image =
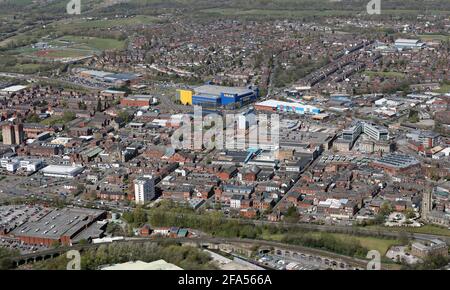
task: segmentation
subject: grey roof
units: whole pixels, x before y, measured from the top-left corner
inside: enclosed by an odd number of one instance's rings
[[[231,87],[212,85],[204,85],[194,89],[196,94],[204,95],[219,95],[222,93],[235,95],[236,94],[241,95],[251,93],[253,93],[253,90],[243,87]]]
[[[72,237],[92,222],[92,219],[97,217],[104,213],[104,211],[99,210],[76,208],[67,208],[60,210],[54,210],[38,221],[28,222],[17,228],[12,232],[14,236],[23,236],[53,239],[58,239],[62,236],[68,236]]]

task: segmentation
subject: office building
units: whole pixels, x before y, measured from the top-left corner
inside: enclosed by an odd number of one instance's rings
[[[347,142],[351,145],[350,148],[351,148],[362,133],[366,135],[373,140],[378,142],[381,141],[388,141],[389,137],[389,132],[386,128],[369,123],[363,122],[358,121],[358,122],[352,124],[352,126],[348,128],[343,130],[342,134],[341,139]]]

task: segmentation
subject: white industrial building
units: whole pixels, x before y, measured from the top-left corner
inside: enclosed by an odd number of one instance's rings
[[[7,95],[15,93],[18,93],[26,89],[27,87],[28,86],[19,85],[15,85],[13,86],[7,87],[3,89],[0,90],[0,95]]]
[[[24,170],[28,172],[35,172],[42,168],[44,164],[43,160],[37,159],[14,158],[13,158],[2,158],[0,161],[0,166],[10,172],[14,172],[18,170],[19,168]]]
[[[419,40],[415,39],[397,39],[395,42],[395,47],[400,50],[409,49],[417,49],[421,48],[425,46],[425,44]]]
[[[84,169],[84,167],[80,166],[59,165],[50,165],[42,169],[42,173],[46,176],[52,177],[67,178],[73,178],[80,174]]]

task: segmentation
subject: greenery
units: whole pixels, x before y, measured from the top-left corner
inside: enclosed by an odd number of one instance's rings
[[[147,242],[145,243],[114,243],[107,245],[101,245],[96,249],[90,249],[82,253],[81,258],[81,270],[94,270],[103,265],[108,265],[140,260],[144,262],[151,262],[161,259],[187,270],[200,270],[215,269],[215,267],[210,263],[211,259],[209,255],[194,247],[168,243],[166,244],[159,244]],[[65,270],[69,259],[62,255],[58,258],[40,262],[34,264],[34,269],[59,270]]]
[[[418,111],[414,110],[411,109],[409,113],[408,120],[408,121],[412,123],[416,123],[420,121],[419,115]]]
[[[393,232],[404,233],[404,232],[409,233],[413,233],[428,234],[433,235],[450,236],[450,230],[445,227],[438,226],[434,225],[424,225],[426,226],[418,227],[403,227],[389,228],[389,230]],[[387,228],[383,226],[379,225],[370,225],[366,227],[366,228],[374,230],[374,231],[379,230],[386,230]]]
[[[450,259],[441,255],[431,255],[424,259],[425,260],[421,263],[413,264],[414,265],[405,264],[402,269],[409,270],[435,270],[440,269],[447,265],[450,261]]]
[[[141,226],[147,222],[147,213],[140,207],[139,207],[130,212],[125,212],[122,216],[123,219],[128,223],[136,227],[140,227]]]
[[[339,239],[332,235],[327,233],[321,233],[318,237],[314,237],[307,235],[297,235],[287,234],[286,237],[281,241],[285,243],[300,245],[302,246],[321,249],[348,256],[365,258],[369,249],[361,246],[361,243],[357,240],[352,238],[343,240],[344,239]]]
[[[16,250],[12,250],[5,248],[1,248],[0,246],[0,270],[2,270],[11,269],[13,266],[13,264],[10,258],[15,256],[19,255],[19,252]]]
[[[41,123],[45,125],[49,125],[52,126],[57,124],[61,124],[62,125],[67,123],[75,119],[76,117],[75,113],[67,111],[60,117],[58,116],[51,117],[42,121]]]
[[[170,202],[162,202],[158,207],[150,209],[148,214],[149,222],[152,226],[176,226],[197,229],[215,236],[230,238],[236,237],[254,239],[272,240],[274,241],[322,249],[346,255],[362,257],[370,250],[374,249],[385,253],[390,246],[400,244],[400,240],[380,236],[374,237],[357,236],[357,231],[348,234],[344,233],[330,233],[324,234],[299,228],[287,228],[270,225],[256,226],[243,223],[237,220],[225,219],[221,212],[205,212],[197,213],[192,208],[177,206]]]

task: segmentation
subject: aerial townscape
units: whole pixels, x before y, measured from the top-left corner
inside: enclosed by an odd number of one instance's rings
[[[368,0],[147,0],[3,0],[0,7],[0,269],[29,270],[224,270],[361,270],[450,270],[450,0],[381,0],[381,7],[371,6]]]

